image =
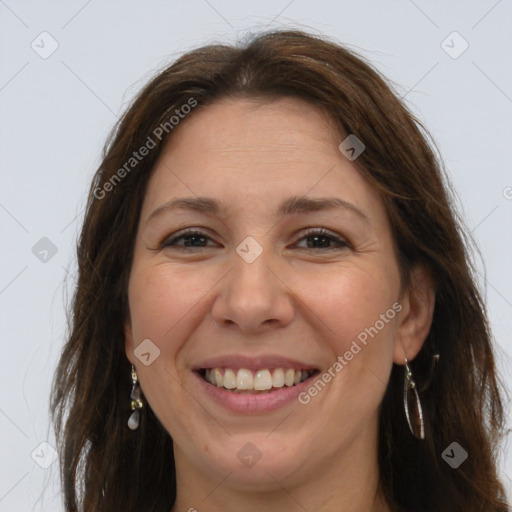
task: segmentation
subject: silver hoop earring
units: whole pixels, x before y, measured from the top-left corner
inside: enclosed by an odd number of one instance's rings
[[[405,358],[404,377],[404,408],[409,428],[412,434],[417,438],[423,440],[425,437],[423,413],[420,400],[415,381],[414,381],[412,373],[409,367],[407,358]]]
[[[138,429],[140,422],[140,409],[144,408],[144,403],[142,399],[140,386],[138,382],[137,374],[133,365],[131,367],[131,371],[132,387],[130,396],[131,400],[131,408],[132,412],[128,420],[127,424],[130,430],[134,430]]]

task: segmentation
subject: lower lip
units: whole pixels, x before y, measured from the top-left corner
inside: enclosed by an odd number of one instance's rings
[[[200,384],[203,391],[217,403],[227,409],[233,412],[245,414],[253,414],[269,412],[276,410],[298,399],[298,395],[308,387],[317,374],[314,374],[304,381],[296,385],[289,387],[284,387],[272,392],[252,394],[246,393],[237,393],[213,385],[205,381],[203,377],[197,372],[193,372]]]

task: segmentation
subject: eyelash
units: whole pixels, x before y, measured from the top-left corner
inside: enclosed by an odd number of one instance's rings
[[[351,248],[349,242],[332,234],[331,232],[323,228],[314,228],[309,230],[297,241],[300,241],[306,238],[315,236],[325,238],[339,245],[338,247],[316,248],[301,247],[300,249],[308,249],[330,251],[330,250]],[[159,247],[160,250],[164,248],[173,246],[178,250],[201,249],[206,249],[207,246],[200,247],[190,246],[181,246],[175,245],[178,240],[196,236],[211,240],[211,238],[205,233],[193,228],[186,229],[169,239],[166,239]]]

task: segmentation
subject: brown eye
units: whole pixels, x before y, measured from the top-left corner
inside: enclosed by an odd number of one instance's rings
[[[324,229],[315,229],[307,232],[300,240],[307,240],[307,246],[299,248],[318,249],[323,249],[330,250],[350,247],[349,243],[328,231]]]
[[[186,230],[188,231],[183,231],[174,236],[169,238],[160,245],[160,249],[168,247],[176,247],[177,249],[192,248],[203,248],[208,247],[207,243],[212,239],[204,233],[200,231],[194,230]]]

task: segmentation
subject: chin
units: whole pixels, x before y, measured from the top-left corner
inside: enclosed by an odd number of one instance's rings
[[[242,490],[266,490],[270,491],[283,488],[281,486],[297,477],[296,472],[304,470],[307,459],[304,454],[301,456],[297,446],[283,443],[283,439],[276,435],[274,440],[266,433],[233,436],[227,443],[210,445],[208,451],[202,454],[203,462],[213,473],[218,474],[219,482],[229,474],[228,480]]]

